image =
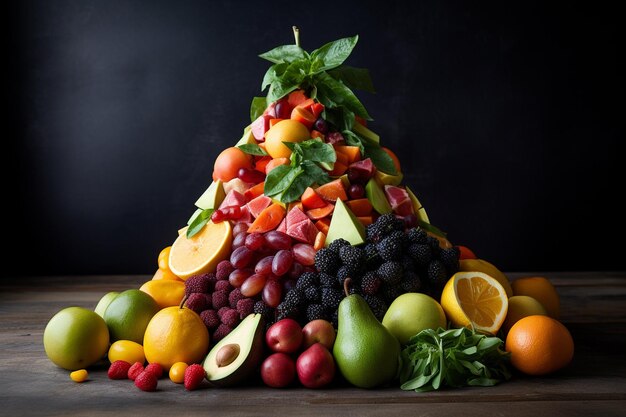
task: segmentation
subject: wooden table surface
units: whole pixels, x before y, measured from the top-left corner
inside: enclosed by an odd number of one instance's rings
[[[143,276],[115,276],[43,277],[15,280],[11,283],[0,284],[0,415],[130,415],[169,416],[175,415],[248,416],[377,416],[381,415],[440,416],[489,416],[494,415],[531,416],[626,416],[626,273],[559,272],[555,273],[509,274],[510,278],[531,275],[545,275],[557,286],[562,302],[562,321],[572,333],[576,347],[574,361],[565,369],[548,377],[528,377],[517,374],[509,381],[495,387],[450,389],[429,393],[406,392],[396,388],[369,390],[340,386],[319,390],[299,388],[273,389],[258,385],[227,389],[208,388],[190,392],[166,379],[159,380],[158,392],[146,393],[135,388],[130,380],[112,381],[107,378],[105,366],[90,370],[89,382],[78,384],[69,380],[69,372],[56,367],[45,356],[42,341],[43,331],[48,320],[60,309],[73,305],[93,308],[103,293],[139,287],[149,277]]]

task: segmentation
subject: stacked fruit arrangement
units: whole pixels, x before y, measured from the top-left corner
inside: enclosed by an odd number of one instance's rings
[[[493,335],[508,331],[507,350],[519,352],[511,359],[517,368],[529,373],[566,366],[574,352],[570,335],[555,319],[559,299],[550,283],[522,280],[515,295],[507,278],[494,265],[479,259],[466,247],[452,245],[444,233],[432,225],[424,207],[409,187],[403,184],[402,168],[396,154],[381,145],[380,137],[368,127],[369,114],[352,90],[374,91],[367,70],[343,65],[359,37],[339,39],[309,53],[300,48],[297,44],[282,46],[260,55],[272,63],[263,80],[262,91],[269,87],[267,96],[252,99],[251,122],[237,143],[221,152],[214,163],[213,181],[196,202],[197,208],[172,244],[159,253],[157,273],[139,289],[105,295],[96,308],[96,314],[79,313],[103,335],[80,338],[93,351],[88,362],[94,362],[108,350],[111,379],[129,377],[141,389],[153,391],[159,374],[166,370],[174,382],[185,382],[187,389],[195,389],[204,377],[217,387],[241,383],[257,371],[268,386],[286,387],[297,377],[305,387],[316,388],[333,382],[336,367],[348,382],[364,388],[390,383],[398,374],[403,389],[428,390],[445,385],[492,385],[509,377],[502,340]],[[553,361],[533,370],[524,366],[540,354],[522,343],[531,325],[520,326],[531,315],[547,336],[556,327],[564,338],[542,342]],[[49,357],[60,366],[74,370],[77,364],[58,353],[66,332],[78,330],[53,318],[47,328],[44,343]],[[464,358],[448,364],[431,350],[440,350],[441,358]],[[84,380],[83,372],[72,379]]]

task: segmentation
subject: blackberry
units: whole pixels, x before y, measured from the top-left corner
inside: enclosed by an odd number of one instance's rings
[[[397,285],[391,285],[385,284],[382,289],[382,293],[381,297],[388,303],[392,303],[397,297],[404,293],[402,289],[402,288]]]
[[[430,247],[432,252],[435,257],[438,257],[441,251],[440,245],[438,239],[432,236],[428,236],[427,239],[427,243]]]
[[[343,292],[341,290],[333,288],[322,288],[321,293],[321,300],[323,305],[328,309],[332,311],[336,310],[344,296]]]
[[[298,288],[294,288],[288,292],[285,297],[281,304],[283,304],[288,307],[292,307],[296,308],[304,304],[306,300],[303,289]]]
[[[375,272],[369,271],[364,274],[361,281],[360,287],[363,294],[368,294],[372,295],[377,293],[381,285],[382,281]]]
[[[363,255],[363,250],[357,247],[351,246],[342,246],[339,250],[339,257],[344,266],[348,268],[348,272],[352,275],[358,272],[362,269],[363,265],[364,256]]]
[[[330,288],[337,287],[337,280],[335,276],[328,274],[322,272],[322,273],[319,274],[319,278],[320,286]]]
[[[269,323],[273,322],[274,314],[274,309],[265,304],[263,301],[260,300],[255,303],[253,308],[253,312],[257,314],[261,314],[267,323]]]
[[[320,298],[321,292],[319,288],[314,286],[311,286],[304,289],[304,294],[305,298],[308,303],[316,303],[320,301]]]
[[[428,244],[412,244],[408,247],[407,251],[409,255],[415,262],[417,266],[426,266],[432,259],[432,250]]]
[[[334,240],[329,244],[328,249],[338,254],[339,253],[339,249],[344,246],[350,246],[349,242],[342,238],[339,238]]]
[[[334,274],[338,268],[340,264],[340,260],[337,252],[328,248],[321,248],[315,255],[315,266],[319,272],[324,272],[330,274]]]
[[[336,274],[336,281],[338,284],[339,288],[342,288],[344,283],[345,279],[351,276],[352,275],[350,272],[349,268],[346,266],[341,266],[338,270]]]
[[[366,237],[367,241],[374,243],[375,243],[379,242],[383,235],[383,228],[376,222],[374,222],[366,227]]]
[[[412,271],[406,272],[405,273],[402,280],[400,284],[400,288],[401,288],[403,292],[418,292],[421,287],[421,280],[418,274]]]
[[[325,317],[324,310],[323,306],[320,304],[314,303],[316,304],[311,304],[307,307],[306,312],[306,318],[308,322],[318,319],[322,319]]]
[[[306,272],[299,276],[296,284],[296,288],[301,289],[305,289],[312,286],[316,286],[319,282],[319,279],[317,274],[312,272]]]
[[[399,261],[401,265],[404,272],[412,272],[416,270],[416,266],[414,260],[409,256],[406,255]]]
[[[440,259],[443,263],[446,268],[448,275],[452,275],[457,272],[458,272],[459,268],[459,261],[460,251],[458,247],[452,247],[450,248],[442,249],[439,256]]]
[[[409,241],[409,242],[414,243],[423,244],[427,242],[427,234],[423,229],[419,227],[415,227],[407,231],[407,237]]]
[[[378,297],[374,295],[365,294],[363,297],[366,302],[370,308],[375,317],[381,322],[388,308],[385,302]]]
[[[395,232],[382,239],[376,246],[376,247],[381,258],[385,261],[391,261],[400,259],[403,253],[403,244],[402,239],[404,236],[401,232],[395,233]]]
[[[397,284],[401,280],[403,273],[401,265],[397,262],[393,261],[387,261],[380,266],[377,271],[379,277],[387,284]]]
[[[443,288],[447,280],[447,276],[445,266],[440,260],[436,259],[431,261],[427,269],[427,277],[430,283],[433,284],[437,288]]]

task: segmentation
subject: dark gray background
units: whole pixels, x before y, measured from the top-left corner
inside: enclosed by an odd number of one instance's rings
[[[5,167],[5,235],[12,243],[19,235],[27,244],[11,244],[2,275],[153,273],[160,249],[171,244],[193,210],[193,203],[210,182],[214,158],[223,148],[233,145],[249,121],[249,102],[260,90],[260,82],[268,64],[256,55],[292,40],[291,25],[301,26],[303,47],[310,50],[336,38],[360,34],[360,40],[348,64],[370,68],[377,94],[358,94],[375,120],[370,126],[381,135],[383,144],[399,153],[406,180],[426,206],[434,224],[447,231],[452,242],[469,246],[481,257],[508,271],[622,269],[624,224],[620,199],[624,187],[617,142],[624,139],[624,112],[623,23],[618,12],[605,4],[476,2],[350,1],[345,2],[115,1],[58,1],[11,1],[6,18],[8,117],[5,140],[9,157]]]

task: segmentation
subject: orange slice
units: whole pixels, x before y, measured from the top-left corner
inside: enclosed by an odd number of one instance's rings
[[[506,317],[508,306],[508,298],[504,287],[494,278],[482,272],[472,271],[459,272],[452,276],[444,288],[441,298],[441,304],[448,319],[454,327],[472,327],[479,331],[493,334],[497,333]]]
[[[226,258],[230,253],[232,241],[232,227],[228,221],[216,223],[209,221],[202,229],[202,230],[190,238],[186,238],[186,228],[181,229],[178,237],[172,245],[169,256],[169,265],[170,269],[175,275],[184,280],[194,275],[215,271],[217,264]]]

